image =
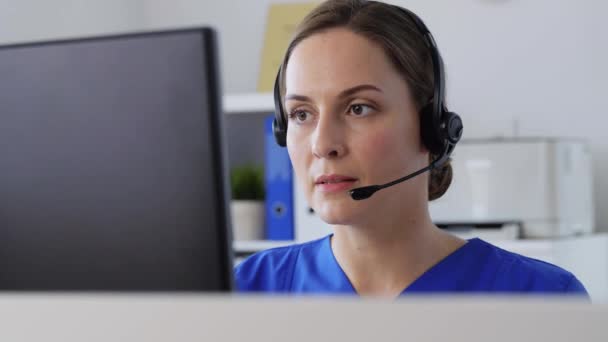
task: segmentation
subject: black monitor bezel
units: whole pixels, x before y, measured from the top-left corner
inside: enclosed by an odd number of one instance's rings
[[[139,38],[155,36],[197,33],[201,35],[204,59],[202,63],[208,77],[202,81],[206,83],[205,88],[208,92],[209,125],[211,133],[212,147],[212,159],[214,164],[213,173],[215,188],[217,219],[219,224],[216,243],[218,247],[220,267],[220,287],[213,290],[219,292],[228,292],[233,290],[234,286],[233,272],[232,231],[231,219],[229,213],[229,186],[227,168],[227,151],[224,138],[220,70],[217,33],[212,27],[194,27],[192,28],[184,28],[121,33],[76,38],[54,39],[21,43],[13,43],[0,45],[0,50],[39,47],[50,45],[74,44],[108,40],[114,40]]]

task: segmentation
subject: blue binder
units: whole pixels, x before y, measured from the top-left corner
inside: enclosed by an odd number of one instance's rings
[[[293,179],[293,169],[288,154],[287,149],[279,146],[276,142],[273,134],[272,125],[274,115],[265,118],[265,175],[266,197],[265,203],[266,221],[266,238],[269,240],[294,240],[294,232]]]

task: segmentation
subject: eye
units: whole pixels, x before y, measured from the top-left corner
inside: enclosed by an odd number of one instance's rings
[[[374,110],[371,106],[363,104],[354,104],[350,106],[349,111],[351,113],[355,115],[356,116],[365,116],[370,114]]]
[[[296,109],[289,113],[289,118],[293,120],[296,120],[296,122],[301,123],[305,122],[308,118],[310,115],[310,113],[306,111]]]

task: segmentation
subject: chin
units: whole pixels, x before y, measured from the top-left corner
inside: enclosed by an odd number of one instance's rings
[[[313,203],[313,207],[318,216],[327,224],[336,225],[348,225],[358,221],[358,219],[363,212],[360,204],[348,197],[343,199],[324,199],[318,200]]]

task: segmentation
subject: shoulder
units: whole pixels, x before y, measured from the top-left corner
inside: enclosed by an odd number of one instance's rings
[[[313,252],[319,248],[326,237],[314,241],[266,250],[251,255],[237,266],[234,271],[235,282],[237,290],[243,292],[253,291],[260,292],[286,292],[290,290],[294,272],[297,262],[301,255]]]
[[[494,281],[499,290],[525,292],[569,292],[573,293],[588,294],[580,281],[570,272],[562,268],[550,263],[511,252],[503,249],[479,239],[476,240],[477,247],[485,254],[486,269],[495,274]]]

